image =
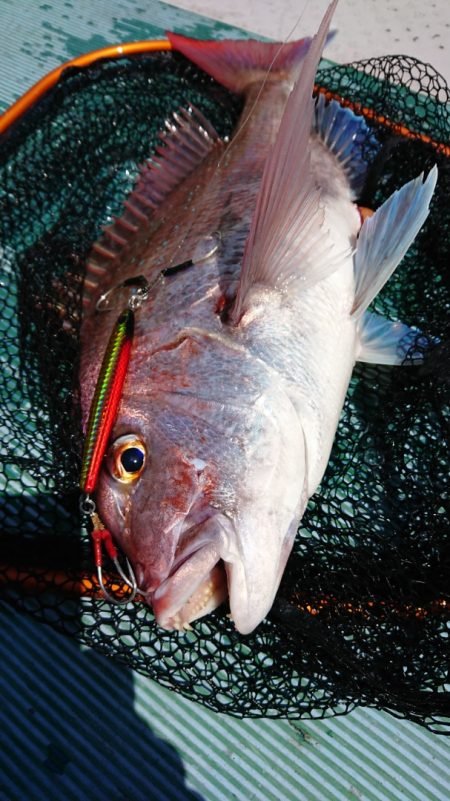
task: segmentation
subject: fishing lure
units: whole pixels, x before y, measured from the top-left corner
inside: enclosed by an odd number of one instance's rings
[[[102,363],[90,411],[83,451],[80,484],[81,491],[88,495],[95,490],[102,461],[113,424],[115,420],[129,361],[134,329],[134,311],[130,308],[126,308],[120,315],[113,329]]]
[[[135,312],[148,297],[150,287],[140,275],[137,279],[130,279],[118,288],[138,287],[130,298],[127,305],[120,314],[114,326],[103,358],[90,409],[82,457],[80,484],[82,495],[80,507],[82,512],[90,517],[92,528],[91,534],[94,544],[94,554],[98,580],[105,597],[113,603],[120,605],[128,603],[135,598],[137,590],[136,580],[130,564],[127,559],[128,576],[123,570],[119,561],[117,549],[113,542],[111,534],[105,527],[96,510],[96,505],[92,495],[96,488],[100,470],[109,439],[117,414],[129,362],[133,339]],[[102,564],[103,563],[102,550],[103,545],[125,584],[130,588],[130,592],[125,599],[120,600],[109,592],[104,584]],[[105,295],[99,301],[105,303]]]

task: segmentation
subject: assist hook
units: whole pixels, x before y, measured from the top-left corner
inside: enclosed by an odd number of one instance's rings
[[[95,503],[89,495],[85,495],[80,502],[80,508],[83,514],[87,514],[91,518],[92,528],[91,535],[94,547],[94,558],[98,581],[104,595],[108,601],[116,605],[126,605],[134,599],[138,591],[137,583],[133,569],[127,557],[125,557],[128,576],[124,571],[119,561],[117,548],[114,544],[110,531],[106,529],[97,512]],[[102,548],[103,544],[108,555],[125,585],[132,591],[122,599],[117,596],[112,594],[106,587],[103,576],[103,553]]]

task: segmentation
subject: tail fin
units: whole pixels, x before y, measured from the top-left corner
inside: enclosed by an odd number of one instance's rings
[[[295,75],[300,64],[307,54],[311,41],[309,37],[296,41],[282,44],[278,43],[269,43],[252,40],[203,41],[168,32],[167,35],[174,49],[180,52],[224,86],[234,92],[243,92],[246,86],[265,77],[269,70],[275,74],[282,72]]]

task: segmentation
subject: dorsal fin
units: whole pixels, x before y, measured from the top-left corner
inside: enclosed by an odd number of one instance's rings
[[[173,114],[173,119],[166,121],[166,130],[158,134],[163,144],[156,147],[156,154],[142,165],[134,188],[124,203],[123,213],[103,229],[103,233],[99,240],[94,244],[87,262],[83,303],[89,305],[93,294],[107,272],[116,270],[128,246],[134,242],[137,235],[148,222],[154,209],[161,205],[165,199],[208,155],[220,139],[214,128],[197,109],[191,107],[187,110],[181,109]]]
[[[325,42],[332,15],[338,3],[334,0],[328,8],[304,60],[299,78],[288,99],[275,143],[265,165],[249,235],[246,243],[240,281],[235,304],[230,319],[236,324],[242,315],[245,298],[250,287],[259,283],[270,287],[285,288],[293,278],[300,279],[305,287],[315,283],[333,271],[342,255],[333,253],[333,247],[324,225],[324,212],[321,201],[321,194],[311,169],[310,137],[314,111],[313,89],[315,75]]]

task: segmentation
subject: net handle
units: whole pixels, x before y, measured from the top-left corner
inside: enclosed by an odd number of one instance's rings
[[[70,60],[55,68],[37,82],[6,110],[0,117],[0,135],[2,135],[51,89],[57,84],[65,70],[69,68],[81,68],[91,66],[96,60],[109,58],[111,59],[153,52],[167,51],[172,49],[171,43],[165,39],[159,40],[146,40],[112,45],[94,50]]]

